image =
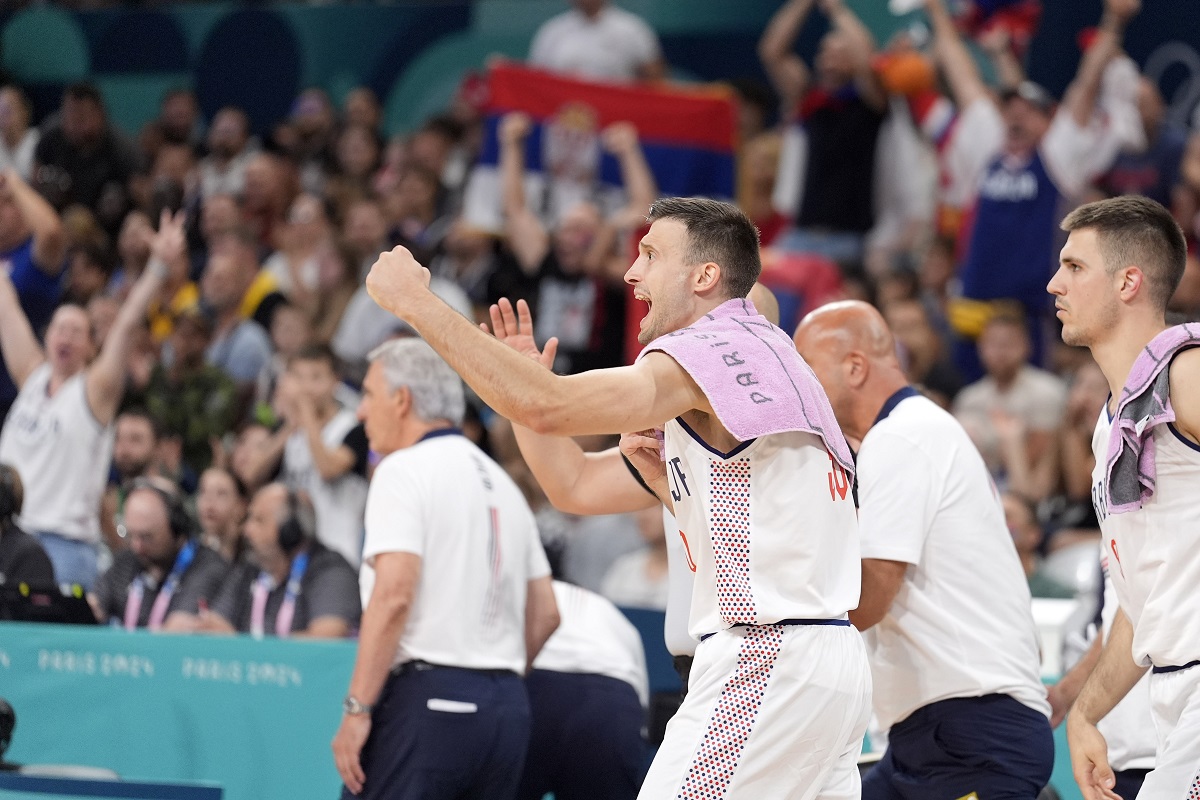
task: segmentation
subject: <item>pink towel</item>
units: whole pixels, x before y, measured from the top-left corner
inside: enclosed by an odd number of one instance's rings
[[[1113,418],[1106,459],[1106,488],[1109,513],[1124,513],[1138,509],[1153,495],[1156,485],[1155,447],[1152,435],[1154,427],[1176,420],[1169,396],[1169,366],[1173,357],[1181,350],[1200,345],[1200,324],[1189,323],[1168,328],[1153,339],[1137,358],[1128,376]]]
[[[656,350],[673,357],[703,390],[723,426],[741,442],[770,434],[795,431],[817,434],[840,465],[852,474],[855,469],[851,453],[825,393],[808,364],[798,354],[790,336],[758,313],[750,300],[736,299],[723,303],[693,325],[660,337],[649,344],[639,357]]]

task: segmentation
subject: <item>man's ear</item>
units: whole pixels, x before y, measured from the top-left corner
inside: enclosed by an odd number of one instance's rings
[[[853,351],[844,358],[843,365],[846,382],[849,388],[858,389],[865,383],[869,374],[869,362],[861,352]]]
[[[1122,300],[1129,301],[1147,289],[1144,272],[1137,266],[1130,266],[1118,271],[1119,282],[1118,291]]]
[[[722,275],[720,266],[714,262],[705,262],[695,270],[693,279],[697,293],[705,293],[710,292],[716,288],[720,284]]]

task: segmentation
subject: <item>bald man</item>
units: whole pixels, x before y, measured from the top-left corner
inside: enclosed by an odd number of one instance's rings
[[[996,492],[980,455],[956,419],[909,386],[896,356],[894,340],[879,312],[865,303],[850,301],[825,305],[805,317],[794,335],[798,350],[820,379],[848,440],[861,442],[857,459],[863,589],[859,608],[849,614],[853,624],[867,634],[874,684],[874,710],[881,726],[889,730],[887,752],[863,782],[863,800],[920,800],[976,797],[1033,800],[1049,780],[1053,758],[1050,710],[1039,675],[1039,655],[1029,590]]]

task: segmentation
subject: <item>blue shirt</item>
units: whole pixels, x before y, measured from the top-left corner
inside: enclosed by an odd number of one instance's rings
[[[1010,299],[1021,301],[1029,310],[1048,306],[1050,297],[1045,288],[1057,265],[1058,223],[1062,216],[1064,201],[1062,195],[1047,172],[1040,153],[1036,153],[1025,163],[1016,163],[1002,155],[989,164],[981,184],[974,222],[961,275],[963,296],[977,300]]]
[[[63,279],[61,273],[56,277],[51,277],[33,262],[33,240],[32,235],[16,248],[0,254],[0,268],[8,273],[18,295],[22,309],[26,315],[35,334],[40,336],[49,322],[61,299]],[[6,414],[18,392],[0,353],[0,413]]]

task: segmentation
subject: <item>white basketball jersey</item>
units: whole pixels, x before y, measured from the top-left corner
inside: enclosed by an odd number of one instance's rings
[[[0,461],[14,466],[20,474],[25,491],[20,524],[28,532],[52,532],[78,541],[97,543],[100,537],[99,509],[111,459],[113,440],[113,425],[102,426],[93,415],[86,398],[86,372],[80,372],[65,381],[52,398],[47,392],[51,376],[51,366],[45,362],[30,374],[16,399],[0,432]]]
[[[1103,536],[1109,571],[1120,605],[1134,625],[1133,658],[1143,666],[1180,666],[1200,658],[1200,530],[1200,447],[1186,439],[1169,424],[1160,424],[1152,430],[1156,467],[1156,490],[1140,509],[1122,514],[1107,513],[1106,461],[1111,424],[1106,409],[1101,412],[1092,441],[1096,464],[1093,472],[1092,495]]]
[[[667,650],[674,656],[694,656],[698,640],[689,633],[688,625],[694,581],[695,567],[688,553],[685,537],[670,510],[663,506],[664,534],[666,538],[668,569],[668,594],[664,625],[664,637]]]
[[[706,444],[679,418],[665,425],[666,468],[677,521],[687,557],[696,569],[688,631],[696,638],[738,624],[768,625],[786,619],[839,619],[859,603],[861,572],[856,517],[848,476],[834,460],[817,435],[795,432],[775,434],[743,443],[729,453],[720,453]]]

